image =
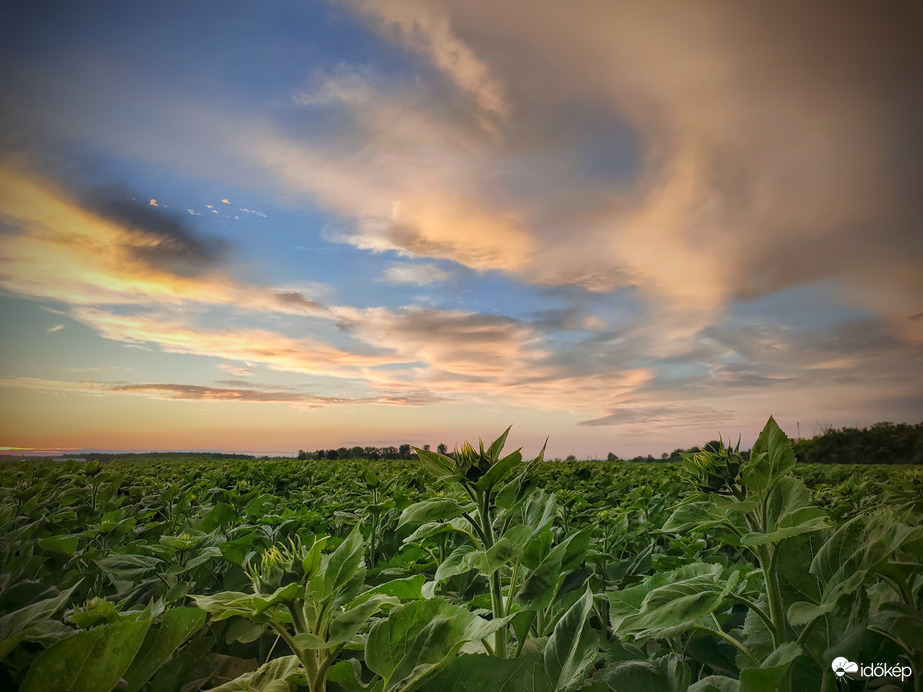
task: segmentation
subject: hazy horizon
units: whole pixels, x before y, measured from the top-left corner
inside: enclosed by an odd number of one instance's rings
[[[655,454],[729,436],[748,447],[771,414],[790,437],[832,427],[923,421],[923,61],[919,60],[920,3],[575,2],[364,0],[128,4],[95,0],[86,3],[18,4],[0,10],[0,126],[0,445],[11,448],[288,450],[491,440],[512,423],[509,445],[535,454],[548,436],[548,457]]]

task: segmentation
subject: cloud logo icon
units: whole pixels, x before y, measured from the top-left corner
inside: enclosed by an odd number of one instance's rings
[[[858,664],[850,661],[844,657],[839,657],[834,659],[831,665],[833,670],[838,677],[842,677],[847,673],[854,673],[858,672]]]

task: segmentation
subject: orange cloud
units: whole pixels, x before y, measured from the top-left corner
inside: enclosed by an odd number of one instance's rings
[[[394,248],[457,261],[477,269],[497,269],[536,284],[579,284],[595,292],[634,285],[650,310],[649,318],[667,350],[687,348],[690,336],[716,319],[731,300],[753,298],[820,278],[840,277],[895,324],[918,311],[919,280],[893,275],[886,269],[910,254],[914,268],[922,257],[905,220],[919,215],[913,168],[902,165],[905,147],[916,140],[908,115],[915,107],[898,89],[882,90],[893,74],[904,74],[915,42],[908,28],[916,20],[867,8],[790,5],[776,8],[724,4],[693,7],[681,2],[582,3],[572,8],[544,2],[487,3],[449,0],[438,5],[388,0],[356,0],[349,3],[380,34],[430,61],[479,103],[502,96],[506,116],[489,135],[471,128],[463,110],[445,109],[402,87],[372,98],[340,100],[356,125],[343,137],[354,149],[328,149],[314,142],[271,144],[287,151],[301,147],[299,156],[263,159],[282,182],[361,220],[361,231],[332,236],[368,249]],[[571,154],[562,136],[575,126],[561,113],[579,115],[583,109],[603,110],[612,121],[613,136],[628,128],[641,147],[638,160],[606,161],[610,167],[635,166],[632,178],[609,184],[587,181],[565,164]],[[918,325],[902,325],[919,340]],[[351,199],[344,205],[340,188],[349,190]],[[529,183],[531,193],[524,197],[517,189]]]
[[[194,238],[179,238],[131,227],[102,213],[85,208],[60,187],[9,162],[0,164],[0,220],[19,231],[7,237],[0,249],[0,286],[16,294],[59,300],[71,304],[163,304],[176,306],[191,302],[233,306],[271,312],[324,315],[326,308],[294,289],[247,285],[222,274],[218,267],[204,264],[194,272],[184,272],[187,260],[198,263],[201,252]]]

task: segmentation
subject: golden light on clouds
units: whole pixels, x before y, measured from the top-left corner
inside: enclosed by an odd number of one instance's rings
[[[20,95],[0,107],[11,134],[0,148],[0,299],[9,309],[0,410],[14,426],[39,428],[43,403],[65,416],[73,400],[90,399],[97,413],[119,399],[180,430],[169,406],[183,406],[202,428],[217,429],[211,407],[268,420],[276,409],[293,430],[307,417],[340,431],[397,420],[445,431],[452,409],[486,425],[509,410],[536,426],[552,420],[566,440],[585,435],[603,444],[606,429],[629,435],[716,425],[759,425],[768,415],[830,418],[842,423],[923,416],[923,233],[923,157],[919,7],[852,3],[612,2],[347,0],[280,8],[287,25],[308,28],[288,45],[269,16],[244,36],[227,24],[216,25],[214,43],[185,44],[165,10],[153,9],[138,42],[125,42],[89,12],[81,19],[92,40],[69,31],[49,57],[23,55],[23,73],[0,76],[0,92]],[[167,61],[145,51],[168,38],[202,59]],[[20,412],[14,393],[28,397],[30,409]]]

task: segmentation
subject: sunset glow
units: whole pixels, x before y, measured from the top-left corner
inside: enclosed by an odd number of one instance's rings
[[[535,453],[547,436],[549,457],[654,454],[741,432],[747,446],[771,414],[788,434],[814,434],[824,426],[923,421],[923,62],[918,58],[921,9],[916,4],[607,2],[363,0],[317,2],[128,4],[103,1],[18,5],[0,13],[0,123],[0,451],[75,449],[203,449],[280,454],[339,446],[455,443],[498,434],[513,423],[510,443]]]

